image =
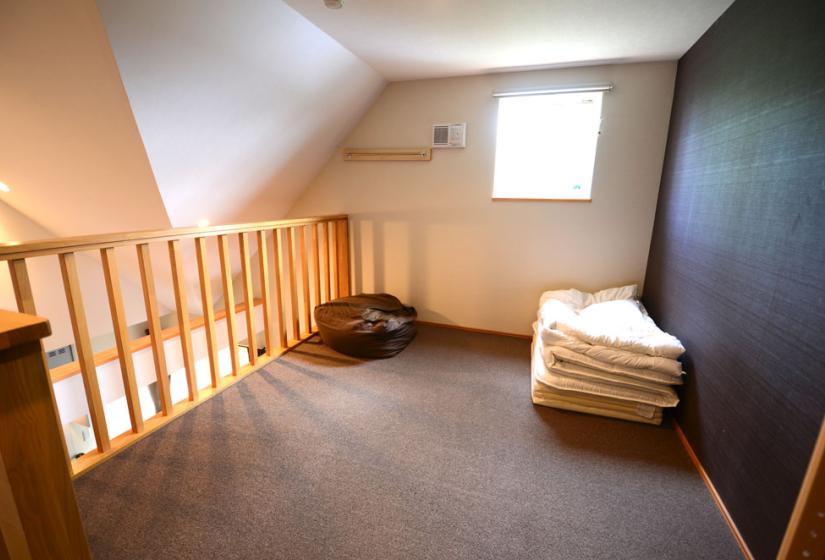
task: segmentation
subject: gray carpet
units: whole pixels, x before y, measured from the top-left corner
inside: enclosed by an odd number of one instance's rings
[[[529,396],[529,342],[510,338],[425,327],[409,348],[391,360],[362,362],[336,354],[314,339],[75,481],[91,547],[96,559],[182,558],[353,559],[618,559],[739,559],[737,546],[672,430],[532,406]]]

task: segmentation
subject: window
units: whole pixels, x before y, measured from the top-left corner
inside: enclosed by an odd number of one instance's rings
[[[499,103],[493,198],[526,199],[590,200],[598,136],[601,122],[602,92],[587,92],[500,97]]]

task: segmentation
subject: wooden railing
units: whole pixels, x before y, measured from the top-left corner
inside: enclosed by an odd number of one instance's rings
[[[316,331],[311,314],[315,305],[350,293],[347,215],[201,228],[187,228],[66,238],[20,244],[0,245],[0,260],[7,261],[19,313],[38,314],[26,262],[34,257],[51,256],[58,260],[78,360],[50,370],[51,383],[81,375],[97,449],[69,461],[75,476],[133,443],[272,360]],[[99,251],[106,289],[108,303],[116,347],[94,353],[79,279],[77,253]],[[115,247],[135,247],[144,302],[148,336],[129,340],[121,282]],[[107,423],[96,368],[118,360],[131,430],[112,438]],[[150,244],[165,243],[168,251],[177,325],[162,330]],[[147,419],[141,411],[133,354],[151,348],[160,411]],[[179,402],[172,402],[164,341],[178,337],[189,397]],[[204,328],[211,384],[198,387],[192,341],[192,330]],[[207,253],[213,242],[218,250],[223,309],[215,310]],[[224,320],[232,374],[221,376],[216,323]],[[187,298],[186,277],[197,275],[203,316],[190,318]],[[241,301],[236,302],[229,237],[237,235],[240,263]],[[240,312],[244,312],[248,362],[244,365],[239,357],[239,336],[236,316]],[[263,354],[259,356],[256,341],[258,332],[255,310],[262,307]],[[193,244],[197,270],[188,270],[181,254]],[[253,264],[250,237],[254,235],[257,254]]]

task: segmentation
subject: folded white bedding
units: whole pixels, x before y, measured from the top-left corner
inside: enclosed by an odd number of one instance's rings
[[[605,381],[581,375],[571,374],[569,365],[563,369],[559,367],[548,368],[542,361],[543,368],[534,368],[534,374],[537,381],[558,389],[610,397],[622,400],[630,401],[664,407],[672,407],[678,403],[678,398],[671,388],[666,386],[660,386],[671,393],[664,393]]]
[[[662,408],[657,406],[629,401],[624,401],[608,397],[586,394],[578,392],[559,390],[544,384],[533,377],[531,385],[531,400],[535,404],[568,410],[646,423],[660,425],[662,420]]]
[[[637,401],[664,407],[675,406],[678,402],[678,397],[673,389],[669,386],[592,369],[567,362],[555,360],[551,351],[544,350],[543,355],[547,371],[547,378],[556,377],[556,384],[550,383],[553,387],[570,389],[575,386],[582,391],[587,390],[583,387],[589,387],[588,392],[592,392],[597,386],[598,394]],[[557,383],[567,383],[568,387],[560,387]],[[540,380],[544,380],[544,376],[540,376]]]
[[[681,377],[683,373],[682,365],[678,360],[656,356],[650,356],[620,349],[596,345],[581,341],[569,336],[556,328],[543,328],[541,332],[541,341],[543,345],[563,348],[584,357],[592,359],[594,363],[584,364],[597,369],[619,372],[626,368],[660,373],[666,377],[662,378],[663,382],[672,383],[681,383]],[[665,381],[668,376],[671,380]]]
[[[684,352],[684,348],[678,339],[658,328],[639,302],[627,296],[634,297],[637,291],[636,286],[626,286],[591,294],[570,290],[545,292],[540,299],[539,326],[543,338],[547,330],[554,329],[574,338],[587,343],[651,356],[675,359]]]
[[[677,376],[655,370],[629,367],[600,361],[592,358],[585,354],[578,353],[567,348],[559,346],[551,346],[543,345],[543,354],[548,367],[555,362],[562,362],[572,364],[586,368],[641,381],[647,383],[670,385],[682,385],[681,375]]]

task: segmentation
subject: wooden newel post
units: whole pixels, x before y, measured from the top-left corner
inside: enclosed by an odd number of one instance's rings
[[[67,452],[61,429],[41,342],[51,332],[48,321],[41,317],[0,310],[0,558],[21,559],[89,559],[90,555],[72,484]]]

